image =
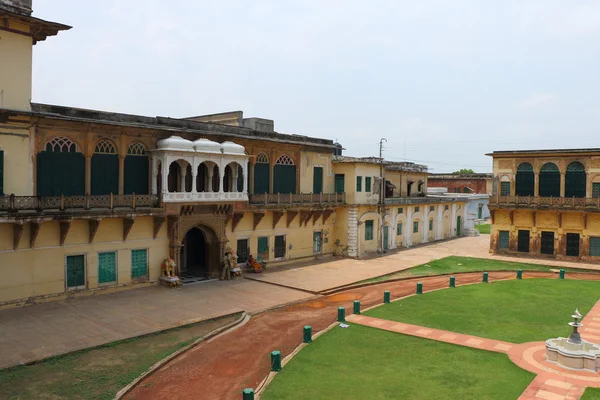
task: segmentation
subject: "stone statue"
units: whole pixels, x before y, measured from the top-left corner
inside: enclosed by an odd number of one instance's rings
[[[176,264],[173,259],[169,258],[166,258],[163,263],[162,266],[162,274],[165,276],[171,277],[175,277],[176,276],[175,271]]]

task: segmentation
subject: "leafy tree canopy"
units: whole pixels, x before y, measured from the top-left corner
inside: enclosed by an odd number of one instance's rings
[[[474,174],[475,172],[474,170],[470,169],[461,169],[457,171],[452,172],[454,173],[452,174]]]

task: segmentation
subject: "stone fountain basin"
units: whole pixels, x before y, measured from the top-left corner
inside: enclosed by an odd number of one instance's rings
[[[567,338],[556,338],[546,340],[546,356],[549,361],[554,362],[566,368],[575,369],[583,369],[592,371],[596,371],[600,370],[600,345],[599,345],[582,340],[580,344],[571,343]]]

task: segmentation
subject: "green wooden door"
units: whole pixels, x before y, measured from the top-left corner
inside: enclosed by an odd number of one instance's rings
[[[389,246],[388,243],[389,237],[389,233],[388,226],[384,226],[383,229],[383,250],[388,250]]]
[[[335,177],[335,193],[344,193],[345,189],[345,175],[341,174],[336,174]]]
[[[281,258],[285,257],[286,244],[285,243],[285,236],[281,235],[282,236],[275,236],[275,240],[274,255],[275,258]]]
[[[109,252],[105,253],[98,253],[98,284],[116,282],[117,278],[116,265],[116,252]]]
[[[62,194],[66,196],[79,195],[85,194],[85,159],[81,153],[55,152],[41,151],[37,156],[37,194],[43,196],[58,196]]]
[[[259,237],[258,239],[257,254],[257,259],[261,258],[264,260],[268,260],[269,256],[268,237]]]
[[[482,217],[483,205],[479,205],[478,210],[478,219],[482,219]]]
[[[119,160],[117,154],[93,154],[91,162],[91,195],[107,195],[111,193],[118,194],[119,166]],[[145,179],[147,182],[147,174]]]
[[[555,164],[551,163],[547,163],[542,166],[540,171],[539,178],[539,196],[544,197],[560,197],[560,173],[558,168]]]
[[[270,165],[265,163],[257,163],[254,167],[254,194],[260,194],[269,193],[270,177]]]
[[[149,164],[148,157],[144,155],[143,156],[137,155],[129,155],[125,158],[124,165],[124,194],[130,194],[134,193],[139,194],[148,194],[149,192],[148,184],[149,180]]]
[[[274,180],[273,189],[274,193],[296,193],[296,165],[274,165]]]
[[[314,167],[313,186],[313,193],[315,194],[319,194],[323,192],[323,168],[321,167]]]
[[[147,277],[147,250],[144,249],[140,250],[132,250],[131,254],[131,258],[132,278],[137,279]]]
[[[313,235],[313,253],[318,254],[322,253],[322,233],[320,232],[314,232]]]
[[[457,216],[457,236],[460,236],[461,234],[461,216]]]
[[[85,286],[85,264],[83,255],[78,255],[74,256],[67,256],[67,269],[66,274],[67,288],[74,288],[81,287]]]

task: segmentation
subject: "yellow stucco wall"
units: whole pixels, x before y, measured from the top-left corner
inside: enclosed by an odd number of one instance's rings
[[[98,287],[98,253],[117,251],[117,285],[126,285],[131,283],[131,250],[148,249],[148,269],[150,281],[155,281],[160,277],[162,261],[168,256],[169,248],[164,225],[157,238],[153,239],[152,217],[139,217],[133,226],[127,241],[122,241],[122,220],[117,218],[109,218],[102,220],[93,243],[89,244],[88,222],[84,220],[74,220],[62,248],[59,244],[59,225],[57,221],[42,222],[34,249],[29,249],[30,225],[26,224],[18,251],[11,250],[13,241],[13,228],[11,224],[0,224],[0,274],[11,277],[11,279],[0,280],[0,303],[37,296],[58,294],[66,292],[65,275],[66,256],[82,254],[86,256],[86,282],[88,290]]]
[[[332,155],[328,154],[311,152],[301,152],[300,169],[300,193],[313,193],[314,171],[314,166],[323,167],[323,193],[334,193],[334,173],[332,167]]]
[[[0,72],[0,108],[30,111],[32,71],[32,38],[30,37],[6,31],[0,31]],[[27,27],[9,20],[9,28],[19,30],[28,30]]]
[[[253,256],[257,257],[258,237],[268,237],[269,249],[268,261],[283,261],[316,256],[324,254],[332,254],[335,247],[335,238],[334,225],[337,218],[336,213],[331,214],[325,223],[322,216],[313,224],[312,216],[306,225],[300,223],[300,214],[294,217],[288,229],[287,224],[287,216],[286,212],[273,229],[273,213],[268,211],[253,231],[254,218],[252,212],[246,212],[234,231],[232,231],[232,221],[226,225],[226,234],[229,241],[228,245],[235,251],[238,239],[248,239],[248,245]],[[275,259],[275,236],[285,235],[286,249],[284,258]],[[321,254],[313,253],[313,232],[322,232],[323,241]]]
[[[0,124],[0,149],[4,154],[4,194],[14,194],[20,196],[26,196],[33,195],[33,166],[30,149],[29,131],[21,126],[10,126],[6,124]]]

